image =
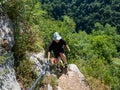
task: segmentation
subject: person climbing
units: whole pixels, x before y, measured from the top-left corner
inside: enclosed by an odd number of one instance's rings
[[[66,56],[64,51],[64,47],[65,45],[67,49],[70,53],[70,49],[65,40],[63,40],[61,36],[60,36],[58,32],[55,32],[53,36],[53,39],[49,47],[48,52],[48,60],[50,60],[51,52],[52,50],[54,54],[54,56],[51,60],[52,66],[54,64],[58,64],[59,66],[60,62],[59,58],[60,56],[63,61],[65,68],[67,68],[67,61]]]

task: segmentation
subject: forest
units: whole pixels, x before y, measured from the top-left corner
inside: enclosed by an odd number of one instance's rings
[[[106,25],[104,24],[108,23],[112,26],[116,27],[117,28],[117,32],[120,33],[120,12],[119,14],[120,10],[120,0],[39,0],[42,4],[42,9],[47,11],[49,15],[58,20],[62,20],[62,16],[66,15],[68,16],[74,20],[76,24],[76,31],[78,32],[79,30],[83,30],[87,32],[87,33],[91,33],[92,29],[95,27],[95,23],[98,22],[102,24],[102,25]]]
[[[8,1],[2,0],[0,4],[11,20],[13,24],[14,30],[15,44],[13,49],[15,60],[15,68],[18,80],[21,80],[25,88],[30,87],[34,80],[35,80],[36,76],[30,67],[31,65],[26,56],[26,52],[39,52],[44,49],[47,53],[48,46],[52,38],[54,31],[58,31],[62,37],[66,40],[71,49],[71,52],[66,52],[68,60],[68,63],[73,63],[77,65],[82,73],[84,74],[92,89],[93,90],[98,90],[102,88],[106,90],[120,90],[120,0],[12,0]]]

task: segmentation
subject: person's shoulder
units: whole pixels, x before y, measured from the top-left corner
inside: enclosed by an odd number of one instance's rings
[[[60,41],[66,41],[64,39],[60,39]]]
[[[63,39],[61,39],[61,42],[66,44],[66,41]]]
[[[61,39],[61,41],[66,41],[63,39]]]

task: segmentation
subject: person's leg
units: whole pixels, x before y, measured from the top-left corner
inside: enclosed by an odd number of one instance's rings
[[[62,59],[64,62],[64,64],[67,64],[66,55],[64,53],[60,53],[60,55]]]
[[[60,63],[59,58],[54,58],[56,57],[52,58],[51,62],[53,67],[51,67],[55,70],[58,70],[59,72],[63,72],[62,71],[60,67]]]
[[[51,61],[52,65],[56,64],[60,64],[59,59],[54,57],[54,59],[53,57]]]

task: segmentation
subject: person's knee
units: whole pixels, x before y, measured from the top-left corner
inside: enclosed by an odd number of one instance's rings
[[[55,63],[55,59],[53,57],[51,60],[52,65],[53,64]]]
[[[53,58],[52,60],[52,64],[54,64],[58,63],[58,58]]]
[[[66,55],[64,53],[60,53],[61,58],[62,57],[65,57],[66,59]]]
[[[60,55],[63,61],[66,62],[66,55],[64,53],[60,53]]]

